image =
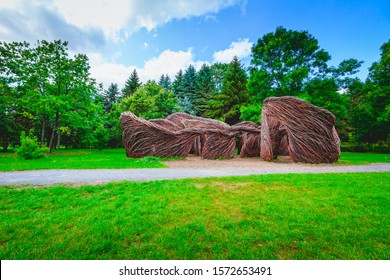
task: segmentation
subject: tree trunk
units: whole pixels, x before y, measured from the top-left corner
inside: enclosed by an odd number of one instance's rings
[[[57,136],[57,142],[56,149],[60,149],[60,138],[61,136],[60,131],[58,131]]]
[[[8,140],[6,134],[3,138],[3,152],[6,152],[8,148]]]
[[[43,116],[42,128],[41,135],[41,147],[45,146],[44,145],[45,131],[46,122],[46,118],[47,117]]]
[[[51,153],[53,148],[53,142],[55,133],[55,129],[53,127],[52,132],[49,144],[49,153]]]
[[[52,132],[49,144],[49,152],[51,153],[54,147],[53,145],[54,143],[55,131],[58,126],[59,113],[57,112],[56,111],[56,116]]]

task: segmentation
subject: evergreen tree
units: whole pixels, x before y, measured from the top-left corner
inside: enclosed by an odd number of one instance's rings
[[[172,84],[172,90],[174,94],[178,100],[179,107],[181,112],[186,112],[193,115],[195,114],[195,112],[189,98],[186,94],[184,84],[184,74],[181,68],[175,77],[175,81]]]
[[[109,87],[104,92],[102,98],[104,108],[105,112],[107,112],[111,111],[112,108],[114,103],[118,100],[120,94],[119,89],[117,84],[111,83]]]
[[[203,64],[196,76],[196,91],[197,95],[194,101],[195,109],[198,116],[203,116],[206,109],[207,105],[206,106],[208,100],[214,97],[215,93],[215,86],[213,77],[213,73],[209,65]]]
[[[198,98],[198,96],[196,90],[196,71],[193,65],[190,65],[184,73],[181,85],[183,92],[183,96],[181,101],[184,101],[185,97],[187,97],[189,102],[189,106],[186,108],[182,108],[186,110],[185,111],[185,112],[190,113],[192,112],[196,114],[195,103]]]
[[[158,83],[159,85],[167,90],[171,90],[172,86],[170,78],[168,74],[164,75],[165,74],[161,75],[160,80],[159,78],[159,83]]]
[[[248,96],[246,88],[247,78],[246,72],[243,68],[239,59],[235,56],[229,65],[229,66],[225,75],[222,87],[221,92],[217,93],[214,99],[210,100],[206,111],[205,115],[211,118],[219,118],[223,120],[230,125],[238,123],[240,120],[240,109],[248,100]]]
[[[135,92],[139,86],[141,86],[142,83],[141,83],[137,73],[136,69],[134,69],[131,75],[126,81],[125,85],[122,91],[123,97],[127,97],[135,93]]]
[[[184,97],[184,94],[182,89],[183,71],[180,69],[177,74],[176,73],[175,79],[172,84],[172,90],[175,95],[178,99],[180,99]]]

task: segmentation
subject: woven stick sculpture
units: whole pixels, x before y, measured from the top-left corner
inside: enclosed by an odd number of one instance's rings
[[[288,152],[293,162],[316,163],[330,163],[336,161],[340,155],[340,141],[335,128],[335,116],[328,111],[295,97],[286,96],[284,97],[269,97],[263,102],[261,133],[261,159],[268,161],[273,159],[278,155]]]
[[[233,125],[231,128],[231,130],[236,132],[236,136],[238,143],[239,153],[240,157],[259,157],[260,155],[261,126],[260,126],[253,122],[246,121]]]
[[[159,156],[163,157],[180,156],[186,157],[189,153],[196,137],[199,137],[200,133],[189,130],[172,131],[156,123],[147,121],[137,116],[130,112],[126,112],[121,115],[120,120],[123,133],[123,140],[127,156],[136,158],[148,156]]]
[[[225,157],[227,154],[230,159],[230,152],[226,153],[220,150],[210,154],[210,150],[206,147],[206,152],[203,153],[202,151],[206,141],[208,141],[211,132],[210,129],[214,131],[214,133],[218,133],[217,130],[227,130],[230,126],[220,121],[211,119],[194,116],[183,112],[179,112],[170,115],[165,119],[175,124],[183,129],[194,129],[194,131],[201,131],[198,129],[206,129],[207,133],[204,135],[200,135],[196,137],[193,145],[190,151],[190,155],[191,154],[202,156],[202,158],[213,159],[220,157]],[[208,148],[211,144],[206,144]],[[220,133],[219,137],[222,137]],[[224,145],[221,143],[221,147]]]

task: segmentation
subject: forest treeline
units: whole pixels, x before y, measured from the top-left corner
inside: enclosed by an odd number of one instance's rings
[[[250,65],[246,69],[236,56],[230,63],[204,64],[197,72],[192,64],[186,69],[180,70],[173,78],[163,73],[158,81],[141,82],[135,69],[125,82],[124,88],[120,89],[117,84],[112,83],[106,89],[90,76],[88,56],[81,54],[70,57],[67,43],[60,40],[50,42],[42,40],[33,45],[23,42],[0,42],[0,139],[4,151],[19,144],[21,132],[30,132],[38,138],[41,146],[47,146],[50,151],[61,146],[102,148],[122,146],[119,116],[123,111],[130,111],[145,119],[162,118],[179,111],[199,116],[217,119],[233,124],[246,120],[260,122],[262,101],[269,96],[296,96],[331,111],[337,118],[337,130],[343,142],[352,143],[351,146],[361,146],[373,148],[379,151],[388,151],[390,138],[390,40],[380,46],[380,60],[371,64],[367,79],[363,82],[355,76],[363,62],[353,58],[344,59],[337,67],[328,65],[332,56],[319,46],[318,40],[306,31],[289,30],[279,26],[275,31],[264,35],[253,45]]]

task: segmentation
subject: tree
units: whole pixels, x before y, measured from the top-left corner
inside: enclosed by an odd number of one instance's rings
[[[121,107],[122,112],[125,111],[130,111],[139,116],[146,119],[163,118],[179,110],[177,100],[172,91],[164,89],[159,85],[153,81],[148,81],[146,84],[138,88],[134,94],[122,100]]]
[[[171,90],[172,86],[170,78],[168,74],[164,75],[165,74],[161,75],[159,82],[159,85],[167,90]]]
[[[210,100],[207,111],[205,112],[206,116],[213,118],[220,118],[230,125],[238,123],[240,120],[240,110],[243,105],[248,101],[248,95],[246,87],[247,80],[247,76],[246,72],[243,68],[239,59],[235,56],[231,62],[224,78],[223,84],[220,93],[217,93],[214,99]]]
[[[306,31],[298,31],[288,30],[282,27],[277,27],[276,31],[271,33],[266,34],[261,38],[257,42],[252,48],[252,57],[250,71],[250,77],[248,81],[248,89],[252,97],[252,101],[261,102],[267,97],[272,96],[280,96],[291,95],[296,96],[302,93],[305,83],[309,78],[318,77],[328,72],[327,62],[330,60],[330,56],[327,52],[320,48],[316,39]]]
[[[123,97],[128,97],[133,94],[142,83],[141,83],[137,72],[135,68],[132,73],[128,79],[126,80],[124,88],[122,90]]]
[[[193,65],[189,65],[184,74],[183,77],[181,84],[182,94],[179,98],[180,105],[184,112],[196,114],[195,103],[198,97],[196,90],[196,71]],[[185,104],[186,98],[189,103],[185,108],[182,104]]]
[[[111,111],[112,108],[114,103],[119,99],[120,94],[119,89],[117,84],[111,83],[109,87],[104,92],[103,97],[102,95],[102,100],[105,112],[107,112]]]
[[[36,46],[32,47],[27,43],[20,43],[16,42],[8,43],[2,42],[0,46],[1,76],[7,81],[8,85],[12,85],[12,91],[17,95],[17,115],[23,117],[19,121],[24,124],[22,130],[29,130],[32,126],[36,129],[40,126],[41,136],[41,146],[47,139],[50,151],[55,147],[60,145],[61,134],[69,135],[80,129],[84,128],[90,119],[97,114],[92,103],[98,90],[95,81],[90,78],[88,58],[82,54],[75,55],[72,59],[68,57],[68,42],[56,41],[50,42],[43,40],[37,42]]]
[[[180,69],[177,74],[176,73],[175,79],[172,84],[172,90],[176,97],[179,99],[184,97],[184,95],[182,87],[183,73],[182,69]]]
[[[213,77],[213,73],[209,65],[203,64],[201,68],[198,72],[196,76],[195,90],[197,94],[195,101],[194,99],[194,104],[195,110],[198,116],[204,116],[205,111],[207,107],[207,102],[209,99],[214,97],[216,91]]]
[[[368,80],[366,84],[367,95],[366,99],[371,106],[371,113],[373,118],[373,122],[369,130],[370,137],[368,138],[369,142],[385,141],[390,141],[390,64],[390,40],[389,40],[381,46],[380,51],[381,49],[380,59],[378,62],[374,62],[369,69],[369,73]]]

